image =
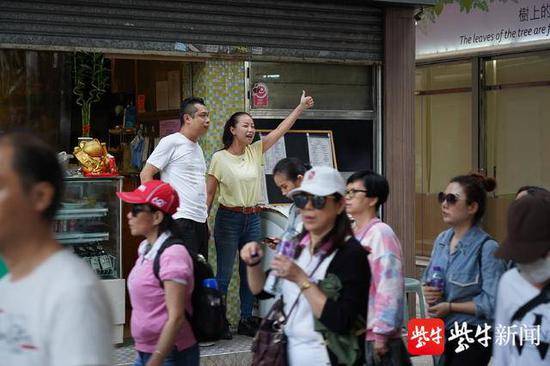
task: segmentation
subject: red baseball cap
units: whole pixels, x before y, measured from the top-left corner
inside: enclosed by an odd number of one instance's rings
[[[159,180],[152,180],[142,184],[132,192],[116,192],[117,196],[124,202],[135,204],[149,204],[157,208],[163,212],[172,215],[175,213],[179,205],[179,199],[177,193],[169,184]]]

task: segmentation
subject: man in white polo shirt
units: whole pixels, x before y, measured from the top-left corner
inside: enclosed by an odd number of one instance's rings
[[[180,199],[180,205],[173,217],[176,221],[182,238],[196,253],[201,254],[208,259],[208,238],[206,194],[206,165],[203,152],[197,140],[207,132],[210,123],[209,113],[202,98],[190,97],[181,102],[180,112],[182,125],[180,131],[162,138],[150,156],[140,174],[141,182],[143,183],[154,179],[154,175],[160,172],[162,180],[172,185],[177,192]]]

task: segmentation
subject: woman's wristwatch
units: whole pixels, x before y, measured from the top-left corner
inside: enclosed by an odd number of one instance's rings
[[[305,280],[299,285],[300,291],[304,291],[311,287],[312,285],[311,281],[307,280]]]

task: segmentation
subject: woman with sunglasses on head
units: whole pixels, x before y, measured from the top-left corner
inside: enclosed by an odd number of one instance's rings
[[[288,361],[290,365],[342,365],[346,357],[352,360],[347,364],[362,365],[364,361],[364,317],[367,311],[368,293],[370,274],[367,253],[355,239],[345,209],[345,182],[337,171],[327,167],[317,167],[307,171],[301,186],[289,193],[299,210],[303,220],[304,230],[298,238],[299,242],[293,258],[278,254],[271,263],[271,268],[283,280],[281,285],[284,311],[287,316],[284,332],[288,339]],[[253,293],[262,297],[269,296],[262,290],[267,276],[259,265],[264,254],[258,243],[252,242],[245,245],[241,251],[241,257],[248,267],[248,282]],[[338,337],[344,337],[346,341],[338,343]]]
[[[495,189],[497,183],[491,178],[486,178],[478,173],[456,177],[451,180],[444,192],[438,194],[444,222],[451,227],[439,235],[435,240],[430,261],[422,279],[424,284],[423,289],[431,317],[444,318],[446,330],[446,343],[444,356],[439,361],[438,365],[487,365],[491,357],[491,341],[486,344],[477,340],[483,336],[475,332],[486,330],[486,326],[493,326],[496,293],[499,279],[506,269],[505,262],[493,256],[499,245],[479,226],[486,209],[487,201],[487,193]],[[442,291],[431,281],[437,271],[443,278]],[[468,335],[460,335],[463,327],[467,328]],[[465,341],[460,339],[469,336]]]
[[[410,359],[401,337],[403,322],[404,292],[404,274],[402,248],[398,238],[391,227],[381,221],[377,215],[378,210],[387,200],[389,193],[389,184],[385,177],[372,171],[365,170],[354,173],[347,179],[346,202],[346,211],[355,221],[354,233],[356,238],[369,253],[368,259],[372,273],[372,279],[369,291],[369,302],[367,319],[366,346],[366,365],[370,366],[385,365],[410,365]]]
[[[189,322],[186,318],[186,313],[192,314],[191,298],[194,282],[192,258],[184,245],[173,245],[161,249],[165,241],[172,237],[179,237],[172,215],[176,212],[179,202],[176,192],[169,184],[156,180],[144,183],[132,192],[117,192],[118,197],[123,201],[133,205],[127,216],[128,223],[132,236],[141,236],[145,238],[138,247],[138,258],[128,277],[128,290],[132,307],[131,324],[131,334],[134,339],[137,356],[134,366],[199,366],[199,348]],[[160,248],[161,254],[159,260],[160,268],[157,276],[153,269],[153,263]]]
[[[235,112],[225,124],[223,135],[223,149],[214,153],[211,160],[207,180],[207,205],[210,212],[216,192],[219,188],[219,208],[215,217],[214,236],[217,255],[217,271],[216,275],[221,291],[226,294],[230,283],[235,256],[245,243],[260,240],[261,230],[259,201],[260,203],[261,180],[263,176],[263,154],[268,150],[291,128],[302,113],[314,105],[313,97],[306,96],[304,91],[301,96],[300,103],[275,129],[258,141],[253,142],[256,132],[254,121],[247,112]],[[257,329],[257,324],[252,317],[253,297],[246,282],[246,266],[239,261],[241,316],[236,333],[253,337]],[[231,339],[231,333],[228,325],[224,335],[225,339]]]

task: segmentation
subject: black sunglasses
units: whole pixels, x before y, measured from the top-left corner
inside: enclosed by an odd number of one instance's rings
[[[448,204],[452,205],[457,203],[460,199],[458,195],[452,193],[446,194],[443,192],[439,192],[438,197],[438,202],[441,204],[446,201]]]
[[[304,209],[309,200],[315,209],[322,209],[326,206],[327,198],[333,196],[323,196],[313,195],[305,193],[296,194],[293,198],[294,202],[299,209]]]
[[[147,212],[151,213],[155,211],[155,209],[149,205],[143,204],[136,204],[132,205],[131,211],[130,211],[133,217],[137,217],[139,213],[143,212]]]

